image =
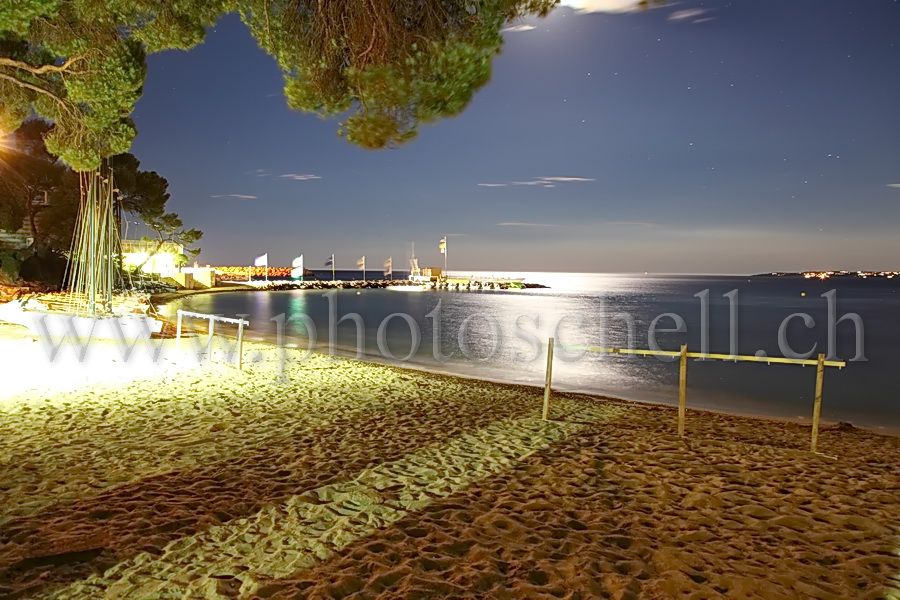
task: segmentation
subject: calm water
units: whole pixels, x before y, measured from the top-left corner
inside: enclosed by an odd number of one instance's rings
[[[708,276],[642,276],[542,273],[503,273],[550,286],[547,290],[443,292],[406,292],[390,290],[340,290],[327,295],[321,291],[243,292],[192,296],[165,308],[172,314],[176,308],[228,316],[249,314],[251,339],[277,341],[276,315],[295,318],[285,329],[283,342],[305,348],[312,343],[304,319],[314,325],[317,350],[329,351],[330,322],[355,312],[364,326],[361,347],[366,359],[494,380],[543,385],[547,350],[537,345],[553,335],[562,346],[602,345],[628,347],[629,328],[633,331],[633,348],[648,348],[650,324],[657,318],[656,341],[663,350],[676,350],[685,342],[693,352],[708,344],[708,352],[728,354],[733,345],[741,355],[764,351],[770,356],[785,356],[779,344],[779,328],[793,352],[829,352],[828,301],[821,295],[834,289],[836,317],[855,312],[862,324],[863,347],[857,345],[857,326],[848,318],[832,327],[834,355],[849,364],[845,369],[828,368],[825,373],[823,418],[900,430],[900,399],[894,377],[900,355],[896,348],[900,334],[900,282],[883,279],[844,279],[818,280]],[[814,389],[815,367],[691,360],[688,369],[688,406],[775,416],[810,416]],[[554,387],[654,402],[677,402],[678,364],[653,358],[558,352],[554,367]],[[350,317],[334,327],[336,353],[355,356],[358,332]],[[419,347],[405,360],[414,344],[413,328],[421,333]],[[665,332],[677,327],[675,314],[682,319],[684,332]],[[782,325],[794,313],[806,313],[813,321],[797,317]],[[707,301],[708,325],[704,326],[704,297]]]

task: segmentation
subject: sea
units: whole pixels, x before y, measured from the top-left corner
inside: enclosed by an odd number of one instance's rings
[[[595,394],[659,404],[677,404],[679,370],[678,357],[608,354],[584,349],[600,347],[678,351],[684,343],[691,352],[816,359],[820,353],[847,366],[824,369],[822,419],[900,434],[900,280],[881,277],[833,277],[823,280],[791,276],[723,276],[513,272],[452,272],[452,276],[523,278],[547,288],[512,290],[430,290],[374,289],[251,291],[188,296],[162,308],[170,316],[177,309],[227,316],[245,315],[250,323],[245,338],[306,350],[417,369],[509,383],[543,386],[546,378],[548,338],[554,338],[552,389]],[[811,418],[817,367],[805,365],[689,359],[687,370],[687,407],[780,418]],[[360,279],[361,271],[336,272],[338,279]],[[331,280],[331,271],[316,272],[318,279]]]

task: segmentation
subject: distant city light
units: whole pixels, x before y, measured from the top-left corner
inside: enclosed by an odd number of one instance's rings
[[[817,278],[821,280],[825,280],[831,277],[838,276],[855,276],[860,278],[875,277],[885,277],[892,280],[895,276],[900,276],[900,271],[852,271],[842,270],[840,271],[810,271],[802,272],[803,277],[807,279]],[[785,273],[773,273],[773,275],[782,275]]]

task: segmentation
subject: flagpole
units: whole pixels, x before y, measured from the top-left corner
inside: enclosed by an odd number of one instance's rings
[[[444,245],[444,279],[447,280],[448,276],[447,263],[448,255],[448,251],[447,236],[445,233],[444,240],[445,240]]]
[[[253,267],[252,266],[248,266],[248,277],[247,281],[250,282],[252,281],[252,271]]]
[[[332,262],[331,267],[332,265],[332,271],[333,281],[335,281],[335,269],[334,258],[334,254],[332,254]]]

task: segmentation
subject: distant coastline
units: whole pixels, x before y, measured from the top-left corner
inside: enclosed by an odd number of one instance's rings
[[[818,279],[822,280],[834,277],[851,278],[862,278],[860,279],[873,278],[900,279],[900,271],[862,271],[831,270],[827,271],[780,272],[754,274],[752,277],[793,277],[809,279]]]

